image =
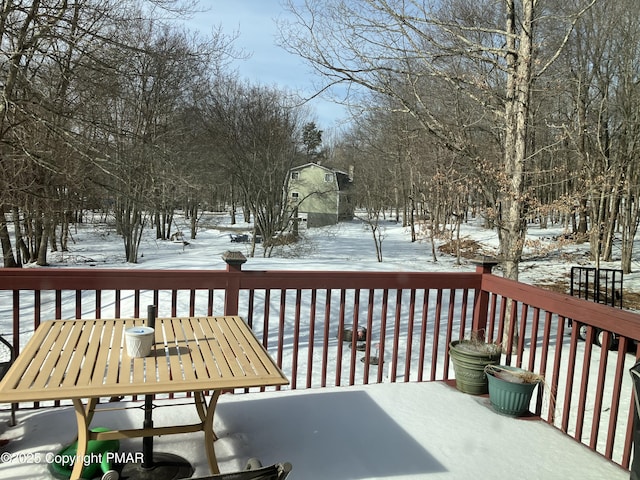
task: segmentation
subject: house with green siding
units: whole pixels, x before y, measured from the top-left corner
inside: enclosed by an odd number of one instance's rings
[[[290,212],[296,212],[293,218],[297,218],[299,227],[316,227],[335,224],[342,220],[349,220],[353,217],[354,209],[350,193],[353,180],[350,174],[315,163],[308,163],[294,168],[290,170],[288,201]]]

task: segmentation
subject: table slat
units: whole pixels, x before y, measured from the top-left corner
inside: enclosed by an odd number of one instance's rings
[[[209,370],[204,360],[204,354],[202,350],[208,348],[208,346],[205,342],[205,337],[200,325],[199,319],[193,318],[188,319],[190,335],[197,348],[192,348],[191,355],[196,376],[198,379],[209,378]]]
[[[103,321],[103,328],[99,338],[98,355],[96,360],[95,367],[91,373],[90,378],[86,379],[85,382],[90,385],[100,386],[103,385],[106,373],[106,369],[109,356],[113,349],[112,342],[114,327],[114,322],[107,322]]]
[[[42,365],[40,373],[34,381],[33,388],[43,388],[48,385],[54,388],[58,387],[69,358],[73,351],[73,347],[80,333],[79,329],[70,324],[64,326],[59,335],[53,343],[49,354]]]
[[[169,354],[170,377],[171,381],[183,381],[184,379],[179,357],[180,347],[184,348],[185,347],[180,345],[177,339],[177,334],[176,330],[175,319],[169,319],[165,322],[166,328],[165,333],[168,346],[169,344],[168,356]]]
[[[19,382],[23,385],[31,385],[42,369],[42,363],[47,356],[55,340],[59,335],[63,327],[63,323],[51,322],[43,322],[30,341],[20,355],[20,357],[25,356],[26,359],[32,358],[33,360],[25,365],[16,363],[14,364],[15,370],[13,368],[8,371],[3,381],[12,385],[13,389]]]
[[[77,342],[77,346],[73,351],[68,364],[63,374],[62,387],[73,386],[79,381],[81,369],[86,367],[89,370],[91,370],[96,359],[97,350],[91,351],[91,336],[96,322],[87,320],[83,325],[81,334]]]

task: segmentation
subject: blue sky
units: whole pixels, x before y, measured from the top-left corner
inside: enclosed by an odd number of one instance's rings
[[[223,32],[228,35],[238,32],[238,37],[234,44],[236,48],[245,51],[251,57],[245,60],[239,60],[234,63],[241,77],[266,86],[278,86],[293,92],[298,92],[307,97],[315,93],[317,86],[321,84],[321,80],[314,76],[310,68],[298,57],[290,54],[275,44],[278,32],[276,20],[287,14],[279,0],[201,0],[200,8],[208,11],[195,14],[189,23],[189,27],[207,34],[217,25],[222,26]],[[346,117],[345,109],[326,98],[320,98],[310,101],[311,114],[320,129],[325,131]]]

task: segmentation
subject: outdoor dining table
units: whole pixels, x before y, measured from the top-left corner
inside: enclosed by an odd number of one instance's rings
[[[237,316],[155,318],[155,341],[150,356],[134,359],[128,355],[124,340],[125,329],[144,325],[144,319],[84,319],[43,321],[0,383],[0,402],[8,403],[55,400],[72,400],[77,422],[77,459],[86,456],[88,440],[109,440],[204,431],[205,448],[211,473],[219,473],[214,447],[213,416],[220,392],[240,388],[263,387],[289,384],[288,380],[243,319]],[[194,424],[154,427],[144,423],[143,428],[100,432],[91,431],[90,425],[100,399],[127,396],[169,394],[191,392],[200,422]],[[70,480],[80,479],[83,463],[75,461]]]

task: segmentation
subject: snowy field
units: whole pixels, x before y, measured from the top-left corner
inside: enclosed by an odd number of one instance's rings
[[[463,257],[460,266],[453,255],[438,252],[437,263],[433,261],[430,243],[426,234],[419,235],[418,241],[411,243],[409,228],[390,219],[381,221],[383,261],[377,262],[372,234],[366,224],[356,219],[333,226],[302,230],[302,240],[297,244],[276,249],[272,258],[263,258],[261,245],[256,247],[255,257],[250,259],[244,268],[261,270],[280,269],[324,270],[409,271],[469,271],[476,267]],[[72,240],[69,244],[69,252],[50,252],[48,259],[51,267],[149,268],[225,269],[221,256],[226,250],[239,250],[249,257],[251,249],[249,244],[230,242],[230,233],[251,233],[252,225],[241,221],[231,226],[229,215],[222,213],[207,213],[201,219],[195,240],[191,240],[187,221],[177,216],[173,230],[182,232],[189,245],[155,239],[155,230],[148,228],[143,236],[138,264],[125,264],[123,241],[115,232],[114,226],[99,222],[100,218],[88,218],[88,223],[72,227]],[[567,232],[563,225],[551,225],[543,230],[537,224],[529,226],[520,272],[520,280],[529,283],[555,282],[560,278],[567,280],[572,266],[595,266],[594,262],[589,260],[589,243],[578,245],[561,237]],[[497,231],[481,228],[479,219],[461,226],[461,239],[476,242],[478,255],[496,256],[498,247]],[[633,291],[640,291],[640,277],[637,272],[624,276],[625,287]],[[620,268],[620,251],[614,247],[614,262],[601,262],[601,268]],[[640,251],[636,250],[633,269],[640,271]],[[447,238],[436,239],[437,247],[447,242]]]

